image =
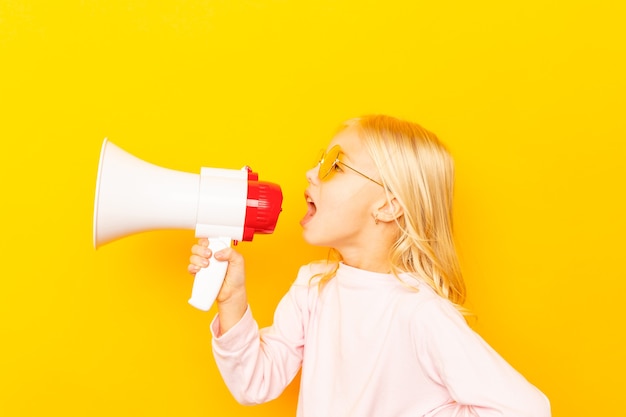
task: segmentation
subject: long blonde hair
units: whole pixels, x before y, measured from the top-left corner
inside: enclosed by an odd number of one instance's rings
[[[403,215],[396,220],[400,232],[389,254],[393,275],[407,273],[424,281],[441,296],[449,300],[461,311],[466,312],[462,306],[466,297],[466,291],[453,238],[453,219],[452,215],[454,178],[454,164],[450,153],[433,133],[414,123],[383,115],[370,115],[346,121],[341,128],[355,127],[379,170],[383,185],[403,208]],[[337,268],[333,266],[320,279],[321,286],[334,276]],[[330,251],[333,258],[329,263],[335,265],[340,256],[336,251]]]

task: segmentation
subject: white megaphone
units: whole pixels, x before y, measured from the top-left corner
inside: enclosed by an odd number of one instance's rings
[[[104,138],[101,151],[95,197],[93,225],[94,248],[128,235],[145,231],[164,229],[194,229],[196,236],[209,238],[211,251],[215,252],[229,246],[235,241],[251,241],[255,233],[269,234],[274,231],[281,210],[282,194],[280,187],[276,184],[258,181],[258,175],[246,167],[240,170],[213,168],[202,168],[199,175],[160,167],[146,162],[128,153]],[[207,311],[213,304],[222,285],[227,267],[227,262],[212,259],[210,265],[196,274],[189,303],[200,310]]]

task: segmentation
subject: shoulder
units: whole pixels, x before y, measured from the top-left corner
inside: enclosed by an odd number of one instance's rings
[[[300,310],[312,312],[319,301],[320,291],[320,280],[324,277],[326,273],[336,269],[336,264],[332,264],[325,261],[314,261],[299,268],[296,278],[289,291],[288,296],[298,305]]]
[[[420,302],[415,304],[410,316],[412,330],[423,342],[435,338],[448,336],[459,332],[463,333],[474,334],[473,330],[471,329],[462,313],[448,300],[435,293],[427,284],[422,283],[419,288],[420,298]]]
[[[300,287],[315,287],[323,276],[326,273],[336,268],[336,264],[325,262],[327,261],[314,261],[300,267],[295,281],[292,285]]]
[[[300,299],[308,299],[312,296],[317,295],[318,291],[318,286],[320,279],[328,268],[324,262],[313,262],[302,266],[299,269],[294,282],[293,282],[289,291],[290,294]]]
[[[275,323],[286,318],[290,320],[297,317],[301,326],[307,327],[309,319],[315,310],[319,300],[319,279],[328,268],[324,262],[312,262],[312,263],[301,266],[298,271],[297,275],[288,292],[284,295],[275,312],[274,319]]]

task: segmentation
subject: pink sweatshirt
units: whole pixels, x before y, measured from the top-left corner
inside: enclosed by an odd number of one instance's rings
[[[315,281],[309,282],[316,266],[302,266],[294,284],[278,305],[272,326],[259,330],[249,308],[239,323],[221,336],[217,317],[211,324],[214,356],[224,380],[234,397],[242,404],[262,403],[278,397],[302,367],[297,417],[470,417],[549,417],[551,413],[548,399],[515,370],[466,324],[465,320],[448,301],[440,297],[425,283],[419,283],[419,291],[412,290],[391,275],[363,271],[341,264],[335,276],[320,293]],[[415,279],[403,277],[414,286]]]

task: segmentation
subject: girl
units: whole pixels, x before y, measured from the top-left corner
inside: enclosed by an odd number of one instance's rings
[[[548,399],[493,350],[463,319],[465,288],[453,242],[452,227],[453,160],[435,135],[418,125],[386,116],[370,116],[348,121],[331,142],[320,163],[305,174],[309,184],[305,196],[309,208],[301,222],[304,238],[310,244],[333,248],[336,260],[302,266],[292,287],[277,306],[273,326],[259,330],[247,302],[243,257],[230,247],[212,255],[204,238],[193,246],[188,269],[193,275],[208,264],[211,257],[229,262],[226,278],[217,299],[218,314],[211,324],[214,356],[227,386],[241,404],[257,404],[277,398],[302,368],[297,417],[503,416],[510,417],[547,417],[551,414]]]

